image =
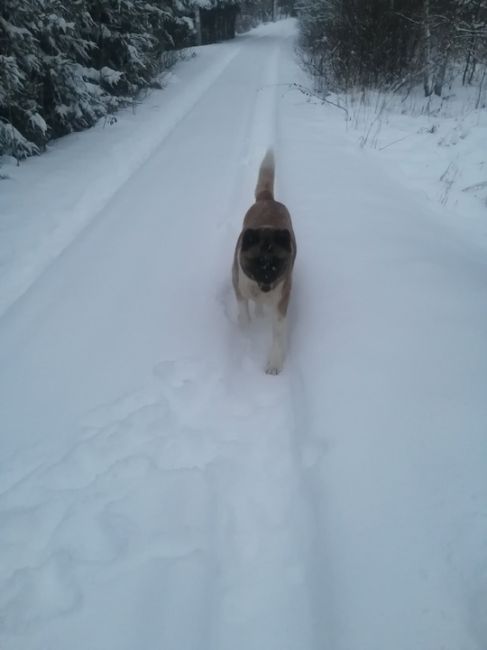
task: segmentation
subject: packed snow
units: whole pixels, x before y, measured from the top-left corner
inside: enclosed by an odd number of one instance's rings
[[[120,112],[115,123],[62,139],[45,154],[14,169],[0,187],[1,259],[0,384],[0,647],[10,650],[154,650],[484,650],[487,646],[487,344],[486,257],[469,227],[461,232],[438,219],[439,208],[389,167],[389,160],[356,145],[336,108],[309,100],[289,84],[310,82],[294,60],[295,24],[291,20],[261,27],[228,43],[198,49],[197,56],[177,65],[162,91],[155,91],[133,112]],[[238,327],[230,275],[233,247],[252,194],[261,157],[270,143],[276,148],[278,196],[291,210],[298,243],[289,354],[283,373],[275,378],[264,373],[269,331],[266,319],[257,318],[244,332]]]

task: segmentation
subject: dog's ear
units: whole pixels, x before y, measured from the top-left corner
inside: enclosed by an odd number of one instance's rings
[[[274,239],[276,244],[288,252],[291,252],[291,235],[289,229],[279,229],[275,231]]]
[[[252,229],[246,229],[243,234],[241,244],[241,250],[244,252],[256,244],[259,240],[259,234],[258,230]]]

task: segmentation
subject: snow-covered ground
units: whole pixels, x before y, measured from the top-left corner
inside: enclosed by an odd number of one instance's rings
[[[307,81],[293,60],[294,23],[264,26],[227,44],[200,49],[199,56],[177,66],[165,91],[153,93],[134,115],[124,112],[115,124],[63,139],[44,156],[26,162],[1,184],[2,265],[0,342],[0,647],[10,650],[185,650],[485,650],[487,644],[487,341],[486,260],[481,246],[438,220],[438,207],[400,180],[374,152],[359,148],[345,132],[339,110],[310,102],[284,84]],[[234,243],[253,190],[259,161],[270,141],[276,146],[278,195],[293,213],[298,245],[289,358],[283,374],[273,378],[263,373],[268,332],[262,319],[243,332],[237,327],[229,274]]]
[[[400,181],[408,185],[412,191],[426,195],[441,221],[456,229],[459,236],[468,237],[487,250],[487,87],[461,86],[461,72],[459,72],[442,99],[434,96],[426,100],[420,87],[406,94],[380,93],[376,92],[352,93],[334,99],[347,108],[349,132],[359,144],[373,151]]]

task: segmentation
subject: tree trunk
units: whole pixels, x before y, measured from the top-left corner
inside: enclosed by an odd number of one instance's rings
[[[423,36],[424,66],[423,83],[425,95],[427,97],[431,96],[433,89],[433,66],[431,49],[431,41],[430,4],[430,0],[423,0]]]
[[[437,67],[437,71],[435,76],[434,87],[434,92],[437,96],[441,97],[446,75],[446,71],[448,66],[450,51],[449,45],[445,48],[445,52],[442,56],[442,60]]]
[[[200,10],[197,6],[197,8],[195,8],[195,15],[194,13],[195,18],[196,40],[196,44],[201,46],[202,42],[201,17],[200,13]]]

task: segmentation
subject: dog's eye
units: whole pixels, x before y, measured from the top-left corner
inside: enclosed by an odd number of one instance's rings
[[[276,244],[285,250],[291,253],[291,236],[289,230],[285,229],[281,230],[277,230],[274,236]]]
[[[241,248],[242,251],[246,251],[257,243],[259,239],[259,235],[257,231],[252,229],[246,229],[242,237]]]

